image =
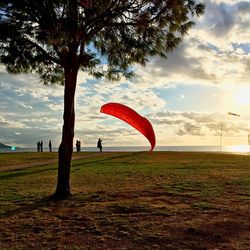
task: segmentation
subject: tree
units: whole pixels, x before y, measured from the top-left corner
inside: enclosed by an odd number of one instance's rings
[[[204,10],[204,5],[193,0],[1,0],[0,5],[0,61],[5,64],[8,72],[16,74],[36,72],[45,84],[58,83],[64,85],[64,108],[62,138],[58,153],[59,157],[57,186],[55,196],[59,198],[66,198],[70,193],[70,169],[73,146],[75,115],[74,106],[74,100],[78,71],[83,70],[98,78],[105,77],[111,80],[117,80],[123,77],[132,77],[131,65],[138,63],[144,66],[149,57],[157,55],[166,57],[167,52],[173,50],[181,42],[182,38],[193,25],[192,16],[200,16]]]

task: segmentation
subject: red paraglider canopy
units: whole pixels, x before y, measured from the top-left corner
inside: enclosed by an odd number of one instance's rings
[[[132,109],[122,104],[116,103],[108,103],[104,105],[101,108],[100,112],[103,113],[111,115],[122,120],[126,122],[132,126],[140,132],[147,138],[151,145],[151,147],[150,152],[154,149],[156,143],[155,134],[152,126],[148,119],[142,116]]]

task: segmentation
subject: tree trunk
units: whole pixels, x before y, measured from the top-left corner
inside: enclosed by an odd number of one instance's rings
[[[76,86],[78,69],[73,69],[69,67],[65,67],[65,80],[64,103],[64,114],[63,118],[64,122],[62,132],[62,141],[59,147],[58,156],[59,163],[58,164],[58,175],[56,193],[55,191],[54,197],[58,199],[64,199],[70,196],[70,171],[73,148],[74,130],[75,120],[74,99]]]

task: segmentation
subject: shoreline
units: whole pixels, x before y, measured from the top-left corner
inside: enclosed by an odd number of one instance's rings
[[[154,152],[169,152],[167,151],[174,152],[207,152],[228,153],[244,153],[246,154],[250,152],[249,146],[247,145],[232,145],[230,146],[226,146],[222,148],[222,150],[221,151],[219,146],[161,146],[155,147]],[[134,152],[149,151],[151,147],[147,146],[128,146],[130,147],[124,146],[120,147],[114,146],[104,146],[103,151],[106,152]],[[10,153],[31,152],[37,152],[37,148],[18,148],[15,150],[0,148],[0,154],[3,153]],[[80,152],[98,152],[99,150],[95,147],[82,147]],[[54,147],[51,152],[58,152],[58,147]],[[44,148],[44,152],[49,152],[49,148]],[[76,152],[76,149],[74,149],[73,152]]]

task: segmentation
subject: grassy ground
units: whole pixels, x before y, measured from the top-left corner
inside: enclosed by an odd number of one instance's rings
[[[80,153],[90,157],[73,161],[71,175],[71,183],[73,196],[68,200],[57,202],[48,199],[55,189],[56,181],[56,165],[50,165],[26,168],[21,170],[0,172],[0,249],[131,249],[250,249],[250,156],[208,153],[162,152],[127,152],[125,153],[102,153],[98,154]],[[19,154],[0,155],[0,166],[37,161],[48,160],[57,156],[47,153],[17,153]]]
[[[30,163],[39,161],[44,161],[48,160],[55,159],[57,158],[57,154],[56,152],[48,153],[28,152],[24,152],[26,153],[0,153],[0,169],[4,166],[8,166],[13,165]]]

